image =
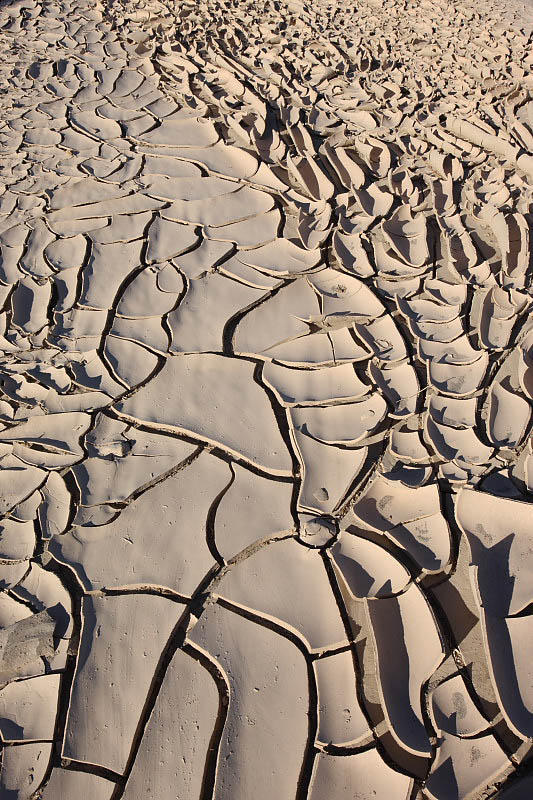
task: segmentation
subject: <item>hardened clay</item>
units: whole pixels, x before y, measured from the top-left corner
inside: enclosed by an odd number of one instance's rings
[[[533,793],[533,145],[533,4],[507,0],[1,0],[0,22],[0,800],[531,800]]]

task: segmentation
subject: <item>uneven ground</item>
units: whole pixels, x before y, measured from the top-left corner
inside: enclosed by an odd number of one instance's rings
[[[109,3],[17,1],[0,4],[0,324],[0,670],[1,800],[475,800],[525,800],[533,795],[533,512],[533,347],[531,230],[533,217],[533,10],[520,4],[445,2],[225,2]]]

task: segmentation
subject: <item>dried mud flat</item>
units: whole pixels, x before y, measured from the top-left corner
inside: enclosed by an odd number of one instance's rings
[[[533,796],[533,512],[533,348],[531,227],[533,215],[533,9],[516,3],[362,1],[358,3],[243,2],[109,3],[17,1],[0,3],[0,512],[0,800],[148,800],[524,800]]]

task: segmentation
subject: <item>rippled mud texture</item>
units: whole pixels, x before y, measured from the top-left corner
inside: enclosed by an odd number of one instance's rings
[[[1,798],[12,800],[172,800],[525,800],[532,792],[533,692],[533,444],[532,436],[533,348],[531,229],[533,206],[533,16],[530,7],[499,3],[299,2],[107,3],[18,1],[0,4],[1,144],[0,249],[0,674]]]

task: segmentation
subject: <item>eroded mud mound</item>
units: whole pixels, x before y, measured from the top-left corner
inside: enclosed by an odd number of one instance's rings
[[[530,755],[533,736],[533,461],[532,416],[533,12],[519,3],[408,2],[314,3],[286,2],[51,3],[24,0],[0,5],[0,512],[0,799],[187,800],[523,800],[531,791]]]

